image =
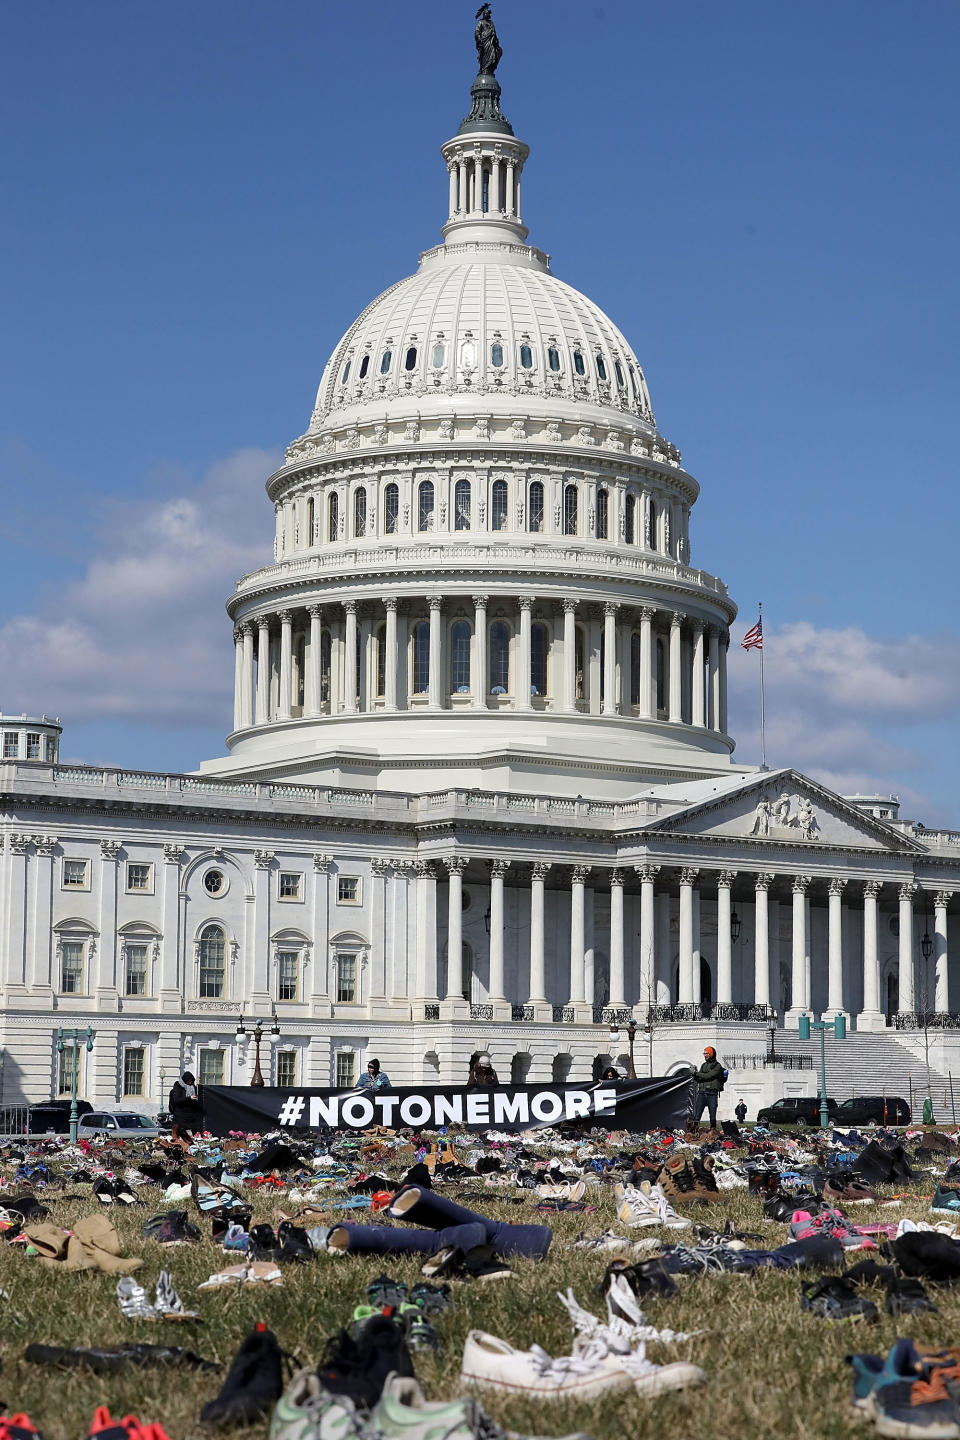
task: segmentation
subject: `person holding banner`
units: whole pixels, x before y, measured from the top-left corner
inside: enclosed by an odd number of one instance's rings
[[[366,1068],[366,1073],[359,1078],[357,1089],[381,1089],[390,1087],[390,1081],[388,1075],[381,1070],[379,1059],[374,1058],[369,1061]]]
[[[468,1081],[468,1087],[485,1087],[494,1086],[499,1084],[497,1073],[493,1068],[490,1055],[484,1052],[477,1054],[471,1066]]]

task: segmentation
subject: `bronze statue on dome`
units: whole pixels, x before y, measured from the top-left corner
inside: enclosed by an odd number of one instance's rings
[[[480,74],[494,75],[502,55],[502,50],[492,18],[490,3],[484,3],[476,13],[475,43],[477,50]]]

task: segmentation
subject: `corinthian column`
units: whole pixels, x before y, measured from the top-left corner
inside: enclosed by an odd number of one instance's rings
[[[356,713],[357,707],[357,602],[351,599],[344,602],[345,617],[344,652],[343,673],[344,677],[343,712],[348,713]]]
[[[235,655],[235,688],[233,730],[239,730],[243,726],[242,713],[242,703],[244,678],[243,665],[243,632],[241,626],[237,625],[234,629]]]
[[[537,1005],[546,1005],[545,987],[544,934],[544,882],[550,867],[550,863],[535,863],[532,868],[531,883],[530,954],[530,992],[528,1004]]]
[[[885,1017],[880,1005],[880,986],[878,956],[878,896],[882,886],[881,881],[866,881],[863,887],[864,898],[863,921],[863,1010],[857,1020],[858,1030],[879,1029],[885,1027]]]
[[[386,615],[385,634],[384,641],[385,645],[384,684],[385,688],[384,707],[387,712],[395,712],[398,707],[398,653],[397,614],[398,602],[396,596],[387,596],[384,601]]]
[[[509,860],[496,859],[491,861],[490,902],[489,984],[491,1002],[504,1001],[504,881],[506,872],[510,864]]]
[[[616,868],[610,871],[610,920],[609,1005],[614,1006],[623,1006],[625,1002],[624,949],[624,871]]]
[[[442,704],[442,648],[441,629],[442,617],[441,613],[442,599],[438,596],[430,596],[429,601],[429,658],[428,701],[430,709],[439,709]]]
[[[936,893],[934,906],[936,983],[934,1007],[937,1012],[945,1013],[950,1011],[949,999],[947,924],[947,910],[952,891],[941,890]]]
[[[616,687],[617,662],[616,643],[616,618],[619,607],[615,602],[605,602],[604,607],[604,686],[603,715],[615,715],[618,709]]]
[[[661,866],[654,864],[643,864],[634,867],[641,883],[640,898],[640,984],[639,1005],[644,1012],[657,1003],[656,975],[655,881]]]
[[[809,997],[806,992],[806,955],[807,951],[806,928],[806,893],[810,883],[810,876],[795,875],[792,884],[792,1002],[789,1014],[790,1019],[796,1021],[800,1014],[806,1014],[809,1008]]]
[[[279,715],[281,719],[290,719],[292,714],[292,611],[285,610],[278,613],[281,623],[281,637]]]
[[[718,906],[717,919],[717,1004],[732,1004],[732,944],[731,927],[732,905],[732,889],[737,873],[731,870],[720,871],[717,878],[718,890],[717,902]]]
[[[671,617],[669,653],[669,721],[680,722],[682,718],[682,625],[687,616],[674,610]]]
[[[576,710],[576,655],[575,632],[576,600],[565,599],[563,603],[564,621],[562,710],[569,713]]]
[[[913,883],[907,883],[899,886],[899,984],[898,1011],[907,1013],[914,1012],[915,1006],[913,943],[913,898],[918,887]]]
[[[693,626],[693,636],[694,640],[692,661],[691,706],[691,718],[693,726],[704,727],[706,722],[705,687],[704,623],[700,620],[695,620]]]
[[[834,878],[829,881],[828,894],[828,1003],[824,1018],[833,1018],[844,1012],[843,1001],[843,952],[842,929],[842,895],[847,881],[841,878]]]
[[[652,623],[655,613],[654,608],[644,606],[639,611],[640,622],[639,701],[640,715],[644,718],[651,718],[653,714],[652,635]]]
[[[489,690],[489,672],[487,634],[487,596],[477,594],[473,599],[475,610],[474,641],[475,645],[475,667],[473,677],[473,708],[486,709]]]
[[[590,872],[591,866],[574,866],[572,872],[570,948],[570,1005],[581,1005],[585,1003],[585,881]]]
[[[531,614],[533,602],[532,597],[524,596],[519,599],[520,619],[519,671],[517,690],[517,708],[523,710],[531,710]]]
[[[270,647],[269,616],[262,615],[257,618],[258,634],[258,647],[256,705],[255,721],[258,726],[268,723],[270,718]]]
[[[754,1004],[758,1006],[770,1006],[769,908],[769,889],[775,878],[772,873],[758,873],[755,878],[755,907]]]
[[[697,868],[685,868],[681,870],[680,881],[679,930],[679,992],[678,999],[680,1004],[692,1004],[696,1001],[694,967],[693,891],[699,872]]]
[[[313,716],[319,714],[321,710],[322,674],[322,606],[315,604],[308,607],[310,622],[310,635],[305,690],[305,698],[307,714]]]
[[[448,877],[447,972],[446,1001],[462,1011],[464,1007],[464,986],[462,960],[462,877],[466,862],[464,856],[454,856],[445,860]]]

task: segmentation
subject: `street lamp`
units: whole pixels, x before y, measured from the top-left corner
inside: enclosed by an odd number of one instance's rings
[[[273,1015],[273,1024],[268,1033],[264,1030],[261,1020],[258,1016],[254,1027],[250,1033],[255,1043],[255,1060],[254,1071],[250,1084],[250,1088],[261,1088],[266,1085],[261,1071],[260,1056],[261,1043],[266,1033],[276,1036],[280,1034],[279,1020],[274,1010]],[[244,1039],[248,1033],[244,1023],[243,1015],[241,1013],[236,1029],[236,1034],[238,1041]]]
[[[636,1078],[634,1055],[635,1041],[638,1027],[635,1018],[631,1017],[627,1025],[627,1031],[629,1055],[628,1064],[628,1076],[632,1079]],[[620,1031],[616,1022],[612,1022],[610,1026],[610,1039],[612,1048],[616,1048],[620,1042]]]
[[[740,918],[736,910],[732,910],[730,918],[730,928],[731,938],[734,944],[738,941],[741,933],[742,923]]]
[[[79,1052],[81,1042],[85,1042],[85,1046],[88,1052],[93,1050],[94,1031],[89,1026],[83,1031],[76,1028],[69,1029],[57,1028],[57,1053],[62,1054],[66,1049],[68,1044],[72,1045],[73,1055],[70,1119],[70,1143],[75,1145],[77,1138],[78,1117],[77,1102],[77,1092],[79,1072]]]
[[[811,1030],[818,1030],[820,1034],[821,1063],[820,1070],[820,1127],[825,1130],[829,1124],[827,1108],[825,1044],[825,1033],[830,1029],[838,1040],[846,1038],[846,1017],[840,1013],[833,1021],[812,1021],[809,1016],[802,1015],[798,1017],[798,1038],[802,1040],[810,1040]]]

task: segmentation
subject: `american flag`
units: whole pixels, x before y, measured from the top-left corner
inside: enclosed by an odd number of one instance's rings
[[[741,642],[742,649],[749,650],[755,648],[762,651],[763,645],[762,617],[758,619],[755,626],[748,631]]]

